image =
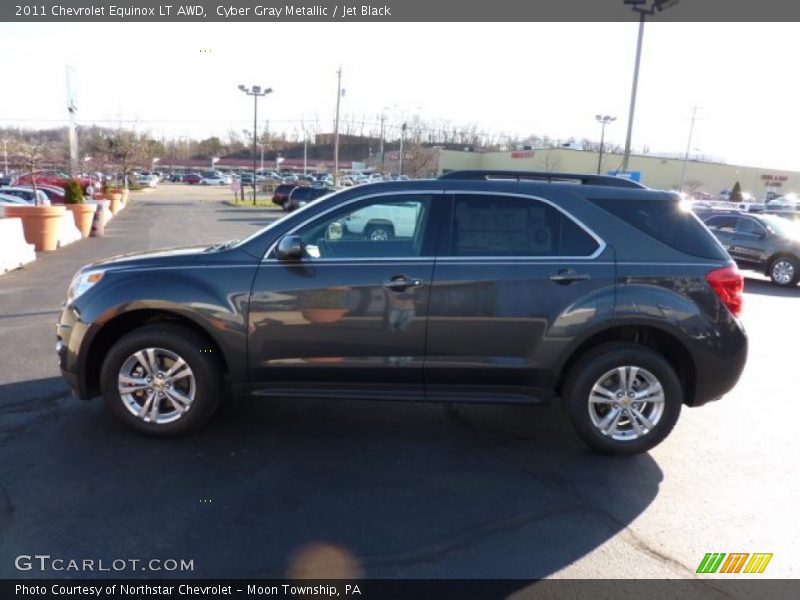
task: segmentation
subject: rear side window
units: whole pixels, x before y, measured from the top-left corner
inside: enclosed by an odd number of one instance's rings
[[[659,241],[689,255],[703,258],[725,260],[728,255],[693,212],[682,209],[677,200],[671,199],[591,199],[590,201],[604,210]]]
[[[562,256],[589,257],[599,248],[598,242],[570,218],[548,204],[532,198],[500,195],[480,195],[460,194],[455,196],[453,231],[451,255],[457,256],[541,257]]]

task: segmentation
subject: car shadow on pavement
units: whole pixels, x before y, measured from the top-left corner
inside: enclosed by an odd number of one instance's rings
[[[770,282],[769,280],[746,277],[744,288],[745,293],[757,294],[767,296],[800,298],[800,287],[795,286],[789,287],[781,287]]]
[[[656,498],[663,473],[650,455],[618,458],[593,455],[580,445],[558,407],[249,399],[229,404],[206,428],[192,436],[173,440],[139,437],[120,426],[97,400],[87,403],[69,399],[52,406],[48,417],[2,441],[0,450],[0,553],[7,556],[33,551],[78,558],[182,558],[195,561],[193,573],[146,573],[146,577],[175,576],[217,577],[350,576],[383,577],[539,578],[552,574],[594,550],[625,529]],[[9,564],[1,564],[1,577],[19,576]],[[104,576],[142,576],[135,573],[111,573]],[[70,573],[72,577],[90,577],[92,573]]]

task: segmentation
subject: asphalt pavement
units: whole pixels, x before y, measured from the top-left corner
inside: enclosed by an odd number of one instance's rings
[[[747,279],[744,317],[752,345],[741,383],[725,399],[698,409],[684,409],[672,436],[652,452],[631,459],[591,455],[575,437],[559,407],[490,406],[354,401],[249,400],[227,404],[207,429],[178,441],[141,438],[118,425],[98,399],[87,403],[73,399],[58,373],[54,350],[54,324],[72,274],[86,262],[125,252],[242,238],[281,214],[272,210],[235,208],[221,204],[225,192],[176,185],[138,196],[107,228],[106,237],[81,241],[0,278],[0,577],[56,577],[65,573],[15,570],[16,555],[42,553],[66,559],[180,559],[193,561],[192,572],[126,571],[104,576],[281,577],[286,575],[453,578],[691,578],[706,552],[773,552],[765,577],[797,578],[800,537],[797,433],[794,427],[800,382],[795,351],[800,334],[800,289],[779,290],[757,276]],[[713,593],[717,576],[704,576],[696,584]],[[76,572],[69,577],[90,577],[98,573]]]

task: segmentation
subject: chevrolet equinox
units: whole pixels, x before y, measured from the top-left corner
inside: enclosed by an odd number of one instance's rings
[[[683,405],[695,407],[722,396],[736,384],[746,361],[747,339],[739,319],[744,282],[730,256],[698,218],[683,207],[677,197],[624,179],[605,176],[458,170],[432,180],[398,181],[362,185],[320,198],[241,241],[121,256],[82,267],[72,280],[56,331],[60,369],[79,399],[102,395],[113,414],[138,432],[159,436],[184,434],[206,423],[224,398],[246,393],[262,396],[519,403],[561,402],[578,436],[596,451],[625,455],[646,451],[662,441],[675,425]]]

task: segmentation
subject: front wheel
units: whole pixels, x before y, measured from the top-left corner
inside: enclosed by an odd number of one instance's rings
[[[770,266],[769,273],[770,278],[773,283],[782,287],[788,287],[796,285],[800,277],[800,265],[795,257],[785,256],[774,260]]]
[[[563,399],[574,429],[580,438],[594,450],[607,454],[628,455],[646,452],[664,440],[677,422],[683,400],[681,384],[675,371],[663,356],[644,346],[624,343],[611,343],[594,348],[577,361],[566,376],[563,388]]]
[[[207,340],[190,329],[172,324],[148,325],[128,333],[114,344],[104,360],[101,372],[101,387],[104,398],[112,413],[130,427],[141,433],[159,436],[174,436],[188,433],[200,427],[212,416],[222,398],[222,372],[219,362]]]

